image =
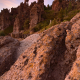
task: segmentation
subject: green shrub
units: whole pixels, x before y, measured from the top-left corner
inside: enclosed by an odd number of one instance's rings
[[[63,21],[64,13],[63,9],[61,8],[59,12],[58,19],[59,17],[59,21]]]
[[[13,32],[13,26],[10,26],[4,30],[4,34],[7,35],[12,32]]]
[[[2,31],[0,31],[0,36],[5,36],[4,32]]]
[[[23,35],[24,34],[29,34],[30,30],[31,29],[24,31]]]
[[[72,7],[71,1],[70,0],[68,7],[68,12],[71,11]]]
[[[68,13],[67,8],[65,8],[64,13],[64,14],[66,17]]]
[[[41,22],[36,25],[33,29],[34,32],[36,32],[44,28],[48,25],[49,25],[49,20],[48,20]]]
[[[71,11],[67,14],[68,15],[64,17],[64,21],[65,20],[69,21],[70,20],[79,12],[80,12],[80,10],[76,10],[76,9],[72,11]]]
[[[53,20],[54,19],[54,11],[53,10],[45,10],[45,14],[42,15],[45,16],[43,17],[45,20]],[[45,17],[45,18],[44,17]]]
[[[25,29],[29,29],[29,25],[30,27],[29,23],[29,19],[26,19],[24,23],[23,29],[24,28]]]
[[[68,21],[66,20],[62,21],[64,22]]]
[[[51,25],[50,23],[47,27],[46,25],[46,29],[47,29],[57,24],[57,21],[54,17],[54,20],[52,20]]]

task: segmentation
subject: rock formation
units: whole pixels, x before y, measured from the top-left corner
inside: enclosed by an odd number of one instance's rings
[[[67,74],[65,80],[79,80],[80,78],[80,46],[79,46],[76,54],[76,58],[75,62],[74,62],[72,67],[71,70],[68,75]]]
[[[79,49],[77,53],[78,46],[80,45],[80,34],[79,30],[80,26],[79,24],[80,18],[80,13],[79,13],[71,19],[70,22],[63,22],[60,24],[58,24],[39,34],[40,36],[37,35],[36,42],[32,44],[32,46],[27,48],[27,46],[24,50],[23,47],[19,48],[18,47],[18,51],[22,49],[23,51],[21,52],[24,52],[19,54],[21,54],[15,63],[11,66],[10,70],[4,73],[0,78],[0,80],[72,80],[76,79],[78,80],[80,79],[79,76]],[[26,38],[25,41],[27,40]],[[24,42],[23,40],[22,42]]]
[[[9,16],[10,18],[9,11],[8,9],[5,9],[1,11],[0,16],[0,30],[3,30],[11,25],[10,23],[10,19]]]
[[[68,8],[69,2],[71,2],[73,8],[76,3],[76,1],[74,0],[54,0],[52,6],[52,10],[57,11],[59,11],[62,7],[63,9]]]
[[[13,35],[15,37],[21,37],[21,35],[22,37],[21,32],[23,29],[24,24],[25,20],[29,19],[30,23],[30,28],[34,27],[36,24],[42,21],[42,17],[41,16],[44,10],[44,0],[38,0],[37,4],[36,2],[31,3],[30,7],[28,4],[28,1],[30,0],[25,0],[23,4],[23,2],[21,3],[20,4],[17,8],[11,8],[11,12],[7,9],[3,9],[0,14],[0,30],[3,30],[10,26],[13,26],[13,31],[11,35]]]
[[[80,13],[78,13],[69,21],[63,22],[52,27],[46,30],[41,33],[38,33],[31,35],[25,39],[19,42],[19,41],[8,36],[6,37],[0,37],[0,80],[79,80],[80,78]],[[30,7],[26,4],[22,3],[21,4],[17,9],[18,9],[18,13],[15,19],[13,34],[19,34],[21,29],[21,25],[22,25],[24,21],[24,20],[29,16],[24,14],[27,13],[25,10],[25,9],[29,9],[30,13],[29,12],[30,22],[31,20],[30,24],[31,28],[35,26],[37,23],[41,21],[41,15],[44,10],[42,6],[43,4],[43,0],[38,0],[38,4],[34,2]],[[22,17],[20,19],[20,16],[24,16]],[[12,11],[15,12],[16,10]],[[23,12],[20,11],[22,10]],[[26,15],[26,18],[25,17]]]
[[[6,71],[10,69],[10,66],[14,63],[16,59],[15,60],[16,53],[16,49],[17,49],[19,45],[19,41],[16,40],[8,36],[4,37],[0,37],[0,76]]]
[[[42,20],[41,15],[44,10],[44,0],[40,1],[41,0],[38,0],[38,3],[33,2],[29,7],[28,5],[28,1],[30,0],[25,0],[25,2],[20,4],[20,6],[18,6],[18,13],[16,18],[15,19],[13,30],[13,33],[12,34],[16,37],[20,37],[20,32],[23,28],[24,23],[26,19],[29,19],[30,21],[30,28],[36,27],[34,26]],[[27,5],[26,3],[27,1]]]

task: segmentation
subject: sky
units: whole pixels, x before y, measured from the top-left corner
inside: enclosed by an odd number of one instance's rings
[[[14,8],[18,6],[21,2],[24,2],[24,0],[0,0],[0,13],[2,9],[3,11],[3,7],[4,9],[7,8],[9,9],[13,7]],[[47,5],[47,4],[51,5],[53,1],[54,0],[44,0],[44,4]],[[29,4],[34,1],[38,2],[36,1],[38,0],[29,0]]]

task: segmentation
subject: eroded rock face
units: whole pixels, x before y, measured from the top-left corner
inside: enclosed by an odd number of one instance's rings
[[[34,4],[35,5],[31,8],[30,13],[30,27],[31,29],[37,25],[38,23],[42,21],[42,16],[41,15],[43,14],[44,10],[44,0],[38,0],[38,3]],[[35,31],[31,30],[30,33],[31,34]]]
[[[0,37],[0,75],[2,75],[5,71],[9,70],[10,67],[15,61],[16,50],[19,45],[19,41],[16,40],[8,36],[4,37]]]
[[[54,0],[52,6],[52,10],[57,11],[59,11],[62,7],[63,9],[66,8],[68,5],[69,1],[65,0],[59,1],[61,0]]]
[[[80,47],[79,46],[79,50],[78,47],[80,44],[80,30],[79,32],[80,28],[80,13],[77,14],[77,15],[72,18],[70,22],[71,22],[72,25],[71,30],[67,30],[67,35],[65,40],[67,49],[72,57],[71,56],[71,60],[75,61],[74,64],[72,66],[71,70],[65,79],[66,80],[79,80],[80,79],[79,68],[80,63],[79,60],[79,51]],[[76,50],[78,49],[78,51]],[[76,52],[77,52],[77,53],[76,54]],[[76,59],[77,60],[75,60],[75,59]],[[78,66],[77,67],[77,65],[78,65]]]
[[[23,53],[19,53],[21,54],[15,63],[11,66],[10,70],[4,73],[0,78],[0,80],[77,80],[75,79],[79,80],[80,78],[80,73],[79,68],[80,63],[79,59],[80,57],[79,53],[80,51],[80,47],[78,48],[78,47],[80,44],[80,31],[79,33],[80,25],[80,13],[77,14],[77,15],[72,18],[70,22],[63,22],[60,24],[56,24],[58,25],[53,26],[47,30],[46,30],[39,35],[35,34],[37,35],[36,42],[32,44],[31,48],[30,46],[26,49],[21,49],[25,51]],[[22,43],[21,45],[23,46]],[[74,20],[74,24],[73,22]],[[78,49],[78,51],[76,50]]]
[[[0,18],[0,30],[4,30],[5,29],[11,25],[10,17],[9,10],[7,9],[3,9],[2,11],[1,9]]]
[[[12,33],[13,37],[18,37],[16,38],[22,37],[22,34],[20,34],[21,30],[23,30],[24,22],[28,19],[30,23],[29,22],[30,26],[27,26],[31,29],[37,25],[38,23],[42,21],[42,16],[41,16],[44,10],[44,0],[38,0],[37,4],[36,2],[31,3],[30,7],[28,4],[28,1],[30,0],[25,0],[25,2],[20,4],[21,5],[17,7],[19,8],[17,8],[18,12],[17,16],[16,16],[13,28],[13,32]],[[32,32],[31,30],[30,34]]]
[[[22,54],[20,56],[13,66],[12,66],[8,72],[3,75],[0,79],[3,80],[15,80],[13,79],[22,80],[20,79],[27,80],[51,80],[55,79],[53,80],[57,79],[55,78],[57,75],[57,73],[54,74],[56,75],[53,75],[56,70],[56,68],[54,71],[54,66],[55,68],[57,64],[61,61],[63,60],[59,57],[64,56],[60,54],[63,54],[65,52],[66,48],[64,44],[65,44],[66,29],[65,28],[64,24],[66,25],[66,23],[64,23],[63,25],[63,22],[61,26],[59,25],[54,26],[48,30],[44,31],[40,36],[41,36],[35,44],[34,44],[29,48]],[[57,58],[58,57],[59,62],[56,60]],[[14,71],[13,69],[14,67]],[[59,80],[58,78],[57,80]]]
[[[77,14],[77,15],[72,18],[70,22],[72,25],[71,30],[65,30],[67,31],[67,35],[65,40],[67,48],[70,53],[74,53],[72,52],[75,51],[80,44],[80,30],[79,32],[80,28],[80,13]],[[73,24],[73,22],[74,22],[74,23]]]
[[[66,76],[65,80],[79,80],[80,78],[80,47],[79,45],[76,56],[77,57],[74,63],[72,68],[71,69],[71,70],[67,76]]]

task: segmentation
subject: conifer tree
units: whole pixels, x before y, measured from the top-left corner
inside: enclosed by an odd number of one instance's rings
[[[66,7],[64,11],[64,12],[66,16],[68,12]]]
[[[68,11],[71,11],[72,7],[71,1],[70,0],[68,7]]]
[[[63,20],[64,14],[63,16],[64,13],[62,7],[59,12],[59,21],[63,21]]]

